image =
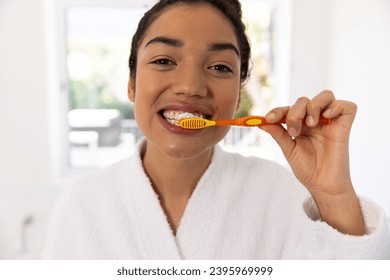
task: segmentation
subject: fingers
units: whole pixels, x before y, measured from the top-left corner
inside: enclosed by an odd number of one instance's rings
[[[287,113],[286,119],[286,123],[288,131],[291,137],[296,137],[300,135],[302,128],[302,123],[306,116],[307,110],[306,111],[307,106],[310,101],[307,97],[300,97],[296,102],[290,109]]]
[[[265,117],[265,118],[268,124],[269,122],[270,124],[279,122],[281,119],[285,117],[287,113],[290,109],[290,106],[284,106],[286,107],[282,107],[276,108],[267,113],[267,114]]]
[[[322,92],[316,96],[309,102],[308,103],[306,109],[307,110],[306,117],[306,122],[307,126],[312,127],[318,126],[317,125],[320,117],[322,113],[325,110],[329,110],[329,107],[335,100],[335,97],[332,91],[327,90]],[[328,114],[330,111],[327,112],[327,113]]]
[[[259,128],[270,134],[276,142],[280,147],[282,151],[282,152],[287,159],[289,159],[291,152],[294,148],[295,144],[295,140],[289,135],[282,125],[265,125],[267,126],[262,126]]]
[[[322,113],[325,118],[332,118],[342,111],[342,105],[335,102],[335,95],[330,91],[326,90],[317,95],[311,100],[306,97],[301,97],[290,107],[282,107],[271,110],[266,116],[266,121],[269,123],[275,123],[281,120],[285,117],[285,122],[287,126],[287,131],[291,137],[296,137],[300,135],[302,131],[303,123],[309,127],[314,127],[318,125]]]
[[[356,114],[357,110],[357,106],[355,103],[348,101],[340,100],[336,100],[326,108],[326,109],[322,114],[323,117],[328,118],[334,118],[332,119],[338,118],[342,116],[347,119],[348,122],[351,126]]]
[[[274,123],[278,122],[284,118],[286,123],[288,132],[291,137],[297,137],[301,133],[302,127],[302,123],[306,116],[306,107],[310,101],[307,97],[302,97],[297,100],[295,104],[291,106],[285,107],[276,108],[270,111],[265,117],[268,123]]]
[[[297,146],[302,148],[305,145],[311,145],[315,142],[317,145],[324,145],[326,139],[327,151],[331,150],[329,145],[336,143],[348,143],[350,130],[356,114],[357,108],[356,104],[348,101],[340,100],[336,100],[334,94],[330,91],[323,91],[312,99],[301,97],[291,106],[275,108],[268,113],[265,117],[265,121],[269,124],[275,125],[266,125],[259,128],[269,133],[275,140],[281,148],[287,160],[297,150]],[[332,123],[323,127],[318,124],[321,117],[332,119]],[[287,128],[279,124],[281,122],[286,123]],[[343,151],[335,153],[338,154],[343,153]],[[318,150],[324,151],[323,147]]]

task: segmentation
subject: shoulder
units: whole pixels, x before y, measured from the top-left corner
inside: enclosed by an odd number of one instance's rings
[[[67,184],[69,188],[79,188],[83,189],[100,188],[104,186],[112,185],[113,182],[122,179],[123,176],[133,169],[132,167],[135,163],[135,156],[132,156],[117,162],[109,166],[99,169],[91,171],[78,177],[71,180]]]
[[[58,198],[57,205],[63,205],[72,204],[83,205],[92,204],[109,200],[121,195],[128,186],[137,180],[137,176],[142,176],[142,165],[140,168],[138,161],[138,156],[135,154],[104,168],[92,171],[85,174],[69,180],[63,187]]]

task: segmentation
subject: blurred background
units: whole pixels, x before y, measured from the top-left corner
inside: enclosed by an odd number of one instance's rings
[[[128,58],[131,39],[139,19],[154,0],[0,0],[0,259],[38,259],[44,243],[51,213],[58,194],[68,180],[94,169],[103,167],[132,154],[136,143],[142,135],[134,122],[132,105],[127,99]],[[352,176],[357,192],[379,203],[390,217],[390,183],[389,172],[390,150],[386,136],[387,105],[390,100],[390,0],[241,0],[253,50],[253,68],[251,78],[242,92],[242,103],[237,115],[264,114],[272,107],[291,104],[298,96],[312,97],[324,89],[332,89],[338,98],[350,100],[358,104],[359,108],[351,137],[350,151]],[[220,144],[224,149],[250,155],[268,158],[286,164],[279,149],[269,136],[256,129],[234,128]]]

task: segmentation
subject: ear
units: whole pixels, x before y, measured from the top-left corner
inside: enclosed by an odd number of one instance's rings
[[[128,97],[131,102],[134,102],[135,98],[135,79],[133,77],[129,76],[128,85]]]

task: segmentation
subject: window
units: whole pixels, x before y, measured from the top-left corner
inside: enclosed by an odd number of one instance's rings
[[[69,146],[68,160],[70,168],[96,168],[108,165],[133,153],[136,143],[142,135],[135,124],[132,105],[127,98],[128,62],[131,40],[139,20],[147,9],[145,4],[134,5],[129,1],[129,5],[114,6],[103,4],[91,6],[71,4],[65,7],[65,22],[66,66],[66,80],[69,97],[69,109],[67,113]],[[263,114],[267,112],[275,98],[274,81],[274,73],[273,18],[274,6],[272,1],[253,1],[248,0],[242,1],[244,16],[247,23],[252,47],[252,71],[250,80],[242,91],[241,105],[236,117],[252,114]],[[253,129],[234,127],[221,143],[223,148],[245,154],[260,155],[273,158],[271,154],[267,153],[267,144],[259,129]]]
[[[70,106],[68,114],[69,137],[69,163],[72,168],[92,168],[105,166],[131,154],[135,144],[141,135],[135,124],[132,105],[127,98],[128,60],[131,39],[139,20],[147,8],[143,6],[69,6],[66,10],[66,23],[67,71]]]

